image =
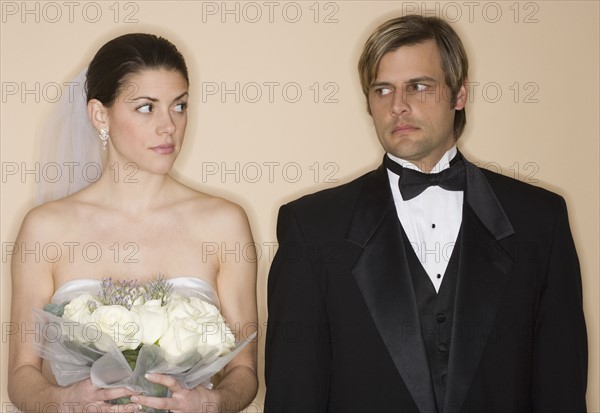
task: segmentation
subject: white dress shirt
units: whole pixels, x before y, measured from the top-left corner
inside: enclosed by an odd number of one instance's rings
[[[388,169],[390,185],[399,220],[417,256],[429,277],[437,293],[439,290],[461,226],[464,191],[449,191],[437,186],[428,187],[423,193],[409,200],[403,200],[398,187],[399,176]],[[437,173],[449,167],[449,163],[457,153],[457,149],[454,145],[442,157],[432,170],[433,173]],[[389,157],[403,167],[421,171],[418,167],[411,163],[387,153]]]

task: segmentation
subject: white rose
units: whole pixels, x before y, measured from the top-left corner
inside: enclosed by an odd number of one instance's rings
[[[212,318],[216,319],[218,318],[222,318],[218,308],[214,305],[202,300],[197,297],[190,297],[189,300],[190,305],[195,309],[197,313],[202,314],[203,318]]]
[[[90,307],[94,305],[97,307],[101,305],[97,298],[90,294],[85,293],[75,298],[68,304],[64,308],[64,312],[62,318],[68,320],[77,322],[84,325],[90,321],[92,312]]]
[[[210,355],[221,355],[229,353],[235,344],[235,337],[225,322],[217,307],[196,297],[184,298],[180,296],[174,296],[166,309],[169,315],[169,328],[159,343],[164,350],[167,361],[172,364],[177,364],[188,356],[193,354],[192,344],[195,352],[204,358]]]
[[[230,329],[225,322],[217,307],[196,297],[190,297],[190,305],[195,308],[200,317],[196,320],[201,326],[201,336],[197,350],[204,358],[216,350],[216,355],[219,356],[229,353],[235,345],[235,337]]]
[[[96,296],[86,293],[84,293],[71,300],[64,308],[62,319],[68,321],[63,326],[63,334],[69,337],[69,339],[80,343],[94,343],[96,336],[94,326],[88,325],[91,321],[92,309],[101,305]],[[77,325],[71,323],[67,323],[70,321],[81,324]]]
[[[110,305],[108,306],[99,306],[92,314],[91,321],[98,324],[102,332],[112,338],[120,350],[134,349],[138,347],[141,342],[143,334],[139,315],[137,313],[119,305]]]
[[[177,295],[173,294],[167,306],[168,319],[170,324],[178,319],[197,318],[198,314],[198,310],[191,306],[189,301],[187,298]]]
[[[204,358],[216,351],[215,356],[227,355],[235,345],[235,337],[233,333],[227,325],[222,317],[218,317],[221,320],[201,322],[202,330],[201,338],[198,343],[197,350],[202,356]]]
[[[161,299],[147,301],[141,305],[135,306],[131,309],[138,314],[141,323],[142,337],[142,344],[153,344],[163,336],[168,327],[168,320],[166,307],[161,306]]]
[[[159,344],[162,349],[166,361],[172,365],[177,365],[195,353],[200,336],[199,329],[199,325],[192,319],[178,318],[171,322],[166,332],[160,340]]]

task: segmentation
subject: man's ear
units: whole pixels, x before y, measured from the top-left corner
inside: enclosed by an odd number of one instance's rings
[[[88,103],[87,107],[88,115],[95,129],[100,130],[103,128],[109,129],[108,114],[108,110],[99,100],[95,99],[91,99]]]
[[[456,98],[456,102],[454,106],[455,111],[456,110],[463,110],[467,102],[468,96],[468,86],[467,88],[468,81],[469,80],[465,79],[462,84],[457,94]]]
[[[366,97],[366,106],[367,112],[372,118],[371,102],[370,98],[370,94],[367,94]]]

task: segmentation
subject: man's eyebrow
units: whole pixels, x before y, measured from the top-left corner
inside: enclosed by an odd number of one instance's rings
[[[391,82],[379,81],[371,84],[371,88],[381,86],[391,86]]]
[[[432,82],[437,83],[437,80],[431,77],[427,76],[420,76],[422,77],[413,78],[408,80],[403,83],[406,84],[413,84],[423,82]]]
[[[429,76],[419,76],[421,77],[412,78],[407,80],[402,83],[405,84],[413,84],[423,82],[432,82],[437,83],[439,82],[435,79]],[[373,83],[372,82],[371,87],[387,86],[391,86],[392,84],[391,82],[383,81],[377,81]]]

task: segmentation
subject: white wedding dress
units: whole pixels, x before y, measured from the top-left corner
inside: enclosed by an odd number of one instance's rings
[[[172,292],[185,297],[190,297],[195,296],[216,306],[220,310],[218,295],[210,283],[202,279],[190,276],[174,277],[165,280],[174,286]],[[51,299],[51,303],[57,305],[70,301],[74,298],[83,293],[88,293],[96,296],[101,290],[101,280],[93,279],[76,279],[65,282],[57,289]]]

